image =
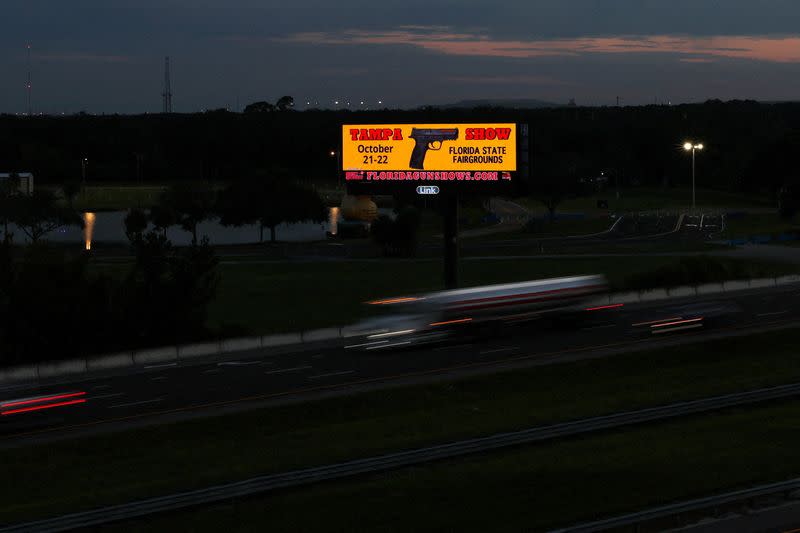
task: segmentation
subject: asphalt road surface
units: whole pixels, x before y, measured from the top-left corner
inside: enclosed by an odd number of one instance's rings
[[[728,335],[800,322],[800,285],[636,304],[585,312],[588,318],[578,324],[556,328],[531,323],[508,328],[495,338],[420,347],[414,350],[365,352],[346,348],[347,339],[299,351],[260,349],[230,355],[226,359],[147,365],[120,375],[100,375],[66,383],[8,385],[0,388],[0,448],[23,445],[94,433],[255,408],[271,404],[351,393],[360,390],[446,378],[462,374],[487,373],[507,368],[605,355],[631,349],[654,348],[676,342],[686,342],[698,335]]]

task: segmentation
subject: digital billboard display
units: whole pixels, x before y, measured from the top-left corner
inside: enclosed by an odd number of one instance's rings
[[[389,192],[405,183],[416,188],[421,185],[434,185],[444,190],[473,190],[478,194],[495,185],[511,182],[517,169],[518,134],[516,123],[436,123],[432,124],[390,124],[342,125],[341,169],[349,190],[366,194],[373,192]]]

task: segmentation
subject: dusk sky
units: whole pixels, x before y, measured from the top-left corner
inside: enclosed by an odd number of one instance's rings
[[[20,113],[26,110],[26,43],[31,43],[32,102],[33,112],[139,113],[160,111],[164,56],[171,56],[173,109],[179,112],[228,107],[292,95],[301,110],[309,100],[323,107],[362,106],[412,107],[470,99],[539,99],[564,104],[571,98],[584,105],[612,105],[618,95],[624,104],[696,102],[711,99],[796,100],[800,92],[800,2],[794,0],[511,0],[492,2],[471,0],[339,1],[299,0],[280,2],[273,0],[1,0],[0,15],[0,112]]]

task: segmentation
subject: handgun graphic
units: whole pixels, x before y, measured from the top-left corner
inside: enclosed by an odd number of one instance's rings
[[[442,146],[442,141],[454,140],[458,139],[458,128],[448,129],[423,129],[413,128],[409,137],[415,140],[415,146],[412,152],[409,167],[417,169],[424,169],[424,160],[428,149],[435,150],[440,150]],[[435,142],[439,143],[438,147],[434,147]]]

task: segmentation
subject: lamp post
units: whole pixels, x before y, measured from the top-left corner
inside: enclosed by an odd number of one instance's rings
[[[88,158],[83,157],[81,161],[82,173],[82,182],[85,186],[86,176],[86,167],[88,163]]]
[[[341,153],[337,150],[331,150],[329,155],[336,158],[336,165],[335,170],[337,175],[337,179],[338,187],[341,187],[341,182],[340,159]]]
[[[702,143],[695,143],[687,141],[683,146],[686,151],[691,151],[692,155],[692,209],[696,209],[695,177],[695,154],[697,150],[703,150],[704,147]]]

